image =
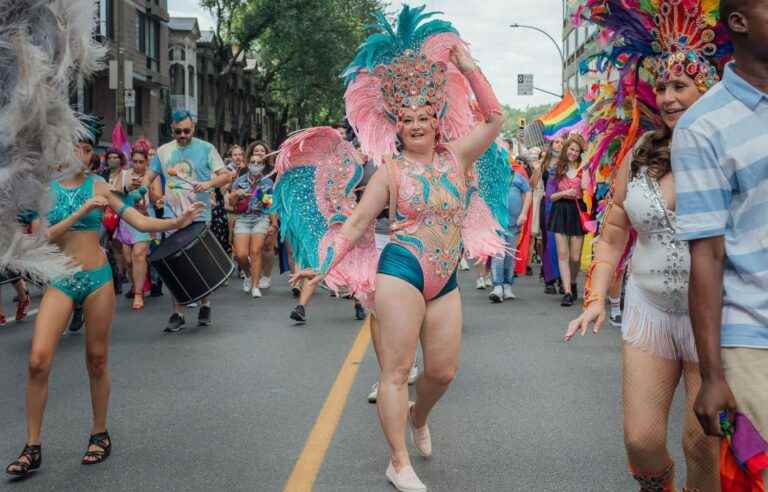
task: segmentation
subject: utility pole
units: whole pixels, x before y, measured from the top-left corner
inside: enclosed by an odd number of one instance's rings
[[[115,98],[116,106],[116,121],[125,121],[124,86],[124,68],[122,42],[122,28],[123,10],[124,2],[121,0],[114,0],[115,12],[114,18],[115,26],[115,36],[114,43],[115,55],[117,63],[117,86]]]

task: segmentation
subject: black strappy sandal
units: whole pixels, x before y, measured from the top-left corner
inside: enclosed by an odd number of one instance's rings
[[[29,445],[27,444],[19,456],[17,460],[10,464],[6,468],[6,473],[13,476],[20,477],[27,476],[30,472],[39,468],[42,462],[41,445]],[[27,460],[22,461],[23,457]]]
[[[110,456],[112,444],[111,438],[107,431],[100,433],[91,435],[89,439],[88,449],[92,445],[101,448],[101,450],[92,451],[88,450],[86,452],[81,463],[84,465],[92,465],[101,463],[107,459]]]

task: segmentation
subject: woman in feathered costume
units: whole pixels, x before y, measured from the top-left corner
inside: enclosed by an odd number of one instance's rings
[[[399,15],[396,29],[381,15],[377,32],[365,42],[345,74],[348,84],[346,94],[347,114],[364,152],[380,166],[368,184],[364,195],[348,218],[340,215],[321,239],[316,260],[303,263],[313,269],[298,273],[294,280],[309,279],[314,283],[323,280],[333,288],[346,286],[362,300],[374,295],[375,319],[371,328],[381,370],[378,398],[380,420],[390,448],[390,461],[385,474],[399,491],[427,490],[412,468],[405,442],[406,427],[410,427],[413,443],[424,458],[433,452],[426,418],[447,388],[458,369],[462,321],[456,271],[464,247],[473,258],[499,254],[505,250],[495,210],[506,212],[506,205],[491,198],[503,196],[495,188],[507,190],[511,172],[505,155],[492,144],[503,126],[502,110],[491,87],[467,52],[466,46],[450,23],[439,20],[423,21],[436,14],[405,6]],[[292,168],[307,163],[306,149],[318,149],[318,140],[334,138],[329,131],[318,129],[297,136],[285,143],[277,164],[284,181]],[[387,205],[392,219],[392,238],[377,263],[371,223]],[[425,369],[416,384],[417,401],[409,405],[407,382],[417,343],[421,336]],[[358,163],[336,159],[334,168],[351,170],[345,176],[357,176]],[[329,180],[342,190],[353,190],[356,177],[342,182],[334,178]],[[299,220],[286,210],[280,213],[284,229]],[[326,186],[322,177],[315,180],[315,190]],[[292,236],[291,246],[303,248]],[[277,191],[276,202],[285,201]]]
[[[674,466],[666,446],[669,411],[677,384],[685,378],[686,400],[683,446],[687,467],[685,491],[719,492],[718,441],[704,435],[692,409],[701,382],[687,303],[690,257],[687,245],[675,239],[675,195],[669,148],[672,131],[683,112],[719,80],[719,68],[731,50],[727,35],[718,18],[719,0],[585,0],[576,14],[604,27],[603,35],[613,43],[606,57],[607,63],[620,70],[617,94],[631,99],[632,119],[627,123],[612,121],[604,127],[593,164],[597,165],[617,138],[624,138],[614,161],[620,163],[614,179],[612,198],[603,220],[600,238],[595,248],[583,314],[568,326],[566,341],[577,332],[584,334],[592,322],[596,333],[605,320],[605,296],[622,257],[631,229],[638,234],[632,255],[623,323],[623,375],[624,437],[631,471],[643,491],[675,491]],[[641,129],[654,113],[659,114],[661,123],[638,139]],[[643,82],[645,70],[655,80],[652,93]]]

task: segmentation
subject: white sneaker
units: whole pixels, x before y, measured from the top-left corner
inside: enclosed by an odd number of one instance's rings
[[[262,276],[259,281],[258,287],[261,289],[267,289],[271,287],[271,278],[269,277],[264,277]]]
[[[413,417],[413,407],[415,406],[415,402],[409,402],[408,419],[408,425],[410,429],[411,440],[421,456],[425,458],[430,458],[432,455],[432,446],[431,437],[428,425],[426,424],[421,428],[417,429],[414,424],[412,419]]]
[[[493,282],[491,276],[492,275],[489,275],[485,277],[485,284],[486,288],[492,288],[493,286]]]
[[[504,284],[503,287],[503,291],[504,299],[516,299],[516,297],[512,290],[512,285],[508,284]]]
[[[370,393],[368,394],[367,401],[370,403],[376,403],[377,399],[378,391],[378,382],[372,385]]]
[[[261,298],[262,296],[262,294],[259,288],[258,287],[254,287],[251,291],[251,296],[254,298]]]
[[[460,270],[463,271],[468,271],[470,268],[468,263],[466,259],[465,258],[461,258],[460,263]]]
[[[409,385],[413,385],[416,381],[418,377],[419,373],[419,369],[417,365],[415,364],[414,364],[411,369],[409,374],[408,383]]]
[[[252,281],[250,277],[245,277],[243,281],[243,292],[247,293],[251,291],[252,287]]]
[[[489,296],[489,299],[494,303],[499,303],[503,302],[504,298],[504,292],[502,286],[494,286],[493,290]]]
[[[477,279],[476,284],[476,288],[479,290],[483,290],[486,288],[485,279],[484,277],[481,277]]]
[[[385,473],[387,478],[398,491],[403,492],[427,492],[427,487],[420,480],[413,469],[410,465],[405,467],[398,472],[394,468],[391,462],[390,462]]]

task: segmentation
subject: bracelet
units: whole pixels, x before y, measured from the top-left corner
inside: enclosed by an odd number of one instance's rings
[[[596,295],[591,295],[584,299],[583,307],[586,309],[590,304],[591,304],[595,302],[602,302],[606,301],[604,296]]]

